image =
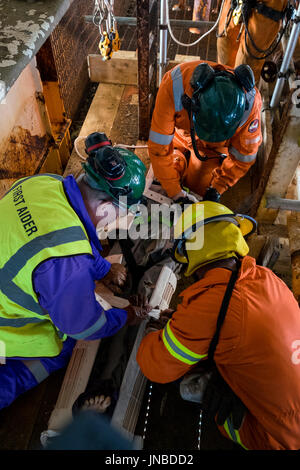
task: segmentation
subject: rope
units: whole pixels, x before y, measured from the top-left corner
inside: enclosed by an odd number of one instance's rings
[[[167,5],[166,12],[166,16],[167,24],[170,35],[174,42],[181,46],[188,47],[193,46],[197,44],[208,35],[213,31],[215,30],[218,24],[219,23],[225,0],[222,0],[222,4],[220,10],[219,15],[216,21],[216,22],[212,28],[201,36],[195,41],[189,44],[182,43],[176,39],[171,28],[169,16],[169,0],[166,0]]]
[[[286,31],[292,16],[292,11],[288,8],[292,5],[288,4],[285,11],[286,18],[285,19],[286,22],[284,26],[278,36],[268,48],[264,50],[259,48],[256,44],[253,38],[248,29],[248,17],[242,9],[242,15],[243,21],[245,28],[245,46],[247,51],[251,57],[257,60],[264,60],[268,57],[273,54],[281,41],[282,38]],[[247,43],[247,36],[254,49],[258,52],[264,55],[260,57],[255,55],[251,52]]]
[[[87,157],[87,155],[82,155],[78,147],[78,142],[79,142],[87,138],[87,136],[79,136],[75,139],[74,144],[74,148],[76,152],[80,159],[86,161]],[[126,148],[131,148],[133,149],[138,148],[148,148],[148,146],[146,145],[132,145],[120,144],[116,144],[115,147]]]

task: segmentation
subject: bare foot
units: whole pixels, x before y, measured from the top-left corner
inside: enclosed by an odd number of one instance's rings
[[[85,401],[82,410],[92,410],[101,413],[105,413],[105,412],[110,405],[111,403],[111,398],[108,396],[106,397],[103,395],[99,396],[95,396],[95,397]]]

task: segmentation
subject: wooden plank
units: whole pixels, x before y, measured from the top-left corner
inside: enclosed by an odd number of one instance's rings
[[[147,321],[143,321],[140,325],[137,335],[123,378],[119,394],[119,398],[114,411],[111,422],[113,425],[127,434],[129,438],[133,438],[138,417],[142,402],[147,380],[142,373],[136,360],[136,356],[140,343],[143,338]],[[164,266],[161,271],[154,290],[151,296],[149,303],[153,308],[157,308],[162,311],[168,308],[177,285],[177,278],[170,268]]]
[[[280,254],[280,247],[278,238],[272,237],[267,237],[264,245],[262,249],[257,258],[257,264],[267,267],[271,270],[278,259]]]
[[[113,54],[112,60],[104,62],[99,54],[89,54],[87,59],[88,63],[89,77],[92,82],[131,85],[138,86],[138,61],[135,51],[119,51]],[[199,57],[182,55],[176,55],[175,59],[168,62],[165,71],[169,70],[181,63],[192,61],[199,60]],[[158,72],[157,73],[157,80],[158,78]]]
[[[100,344],[100,340],[88,341],[79,340],[76,344],[74,348],[57,401],[54,409],[50,417],[48,425],[48,429],[52,431],[58,432],[72,420],[72,406],[79,395],[85,391],[96,356]]]
[[[130,303],[127,299],[116,296],[115,296],[113,292],[109,289],[108,289],[101,281],[96,283],[96,287],[95,292],[99,295],[111,305],[112,307],[117,308],[123,309],[127,307]]]
[[[295,109],[289,104],[287,104],[283,113],[279,128],[275,134],[271,152],[260,183],[251,211],[251,215],[255,217],[259,222],[270,223],[274,222],[278,214],[278,209],[270,209],[266,208],[266,198],[271,197],[277,197],[284,198],[297,169],[300,159],[300,148],[298,144],[299,134],[299,118]]]
[[[258,227],[258,235],[274,236],[278,238],[288,238],[288,233],[287,226],[282,224],[259,224]]]
[[[260,254],[260,253],[264,246],[266,242],[267,237],[264,235],[260,235],[254,234],[247,238],[247,243],[249,247],[249,251],[248,255],[256,259],[257,260]]]
[[[149,154],[148,152],[147,141],[142,140],[138,140],[136,144],[137,148],[134,151],[135,153],[145,165],[147,169],[149,169],[151,164]]]
[[[129,51],[119,51],[114,53],[112,59],[109,61],[104,62],[99,55],[91,54],[88,57],[88,68],[90,80],[93,82],[108,83],[118,84],[137,85],[137,75],[138,69],[136,53]]]
[[[110,136],[111,130],[118,111],[120,100],[124,90],[124,86],[116,85],[110,85],[102,84],[99,85],[78,137],[82,137],[82,140],[78,142],[78,147],[81,154],[85,157],[84,142],[83,138],[94,132],[104,132],[109,138]],[[74,148],[64,173],[64,177],[72,173],[76,177],[82,172],[82,160],[78,155]]]
[[[289,241],[291,257],[292,269],[292,289],[296,299],[300,305],[300,213],[292,213],[288,220]]]

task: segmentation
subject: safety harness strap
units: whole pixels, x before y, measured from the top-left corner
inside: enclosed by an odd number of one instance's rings
[[[221,329],[225,319],[229,304],[233,291],[236,282],[238,277],[240,265],[240,261],[236,259],[236,269],[232,273],[224,295],[218,317],[216,326],[216,330],[212,339],[209,346],[208,353],[208,362],[214,365],[214,355],[219,339]]]
[[[284,18],[285,14],[285,10],[283,11],[279,11],[267,6],[263,3],[261,2],[257,2],[254,8],[258,11],[257,12],[270,19],[277,22],[281,21]]]

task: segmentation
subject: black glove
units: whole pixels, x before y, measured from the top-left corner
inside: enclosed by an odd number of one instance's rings
[[[234,429],[238,430],[241,426],[247,409],[240,399],[235,394],[224,380],[216,368],[215,368],[212,373],[211,379],[209,381],[204,395],[203,404],[203,408],[206,410],[216,418],[216,423],[221,426],[225,423],[226,419],[231,416]]]
[[[220,198],[221,197],[219,192],[214,188],[212,187],[208,187],[210,188],[207,188],[206,192],[203,198],[203,200],[207,200],[215,202],[219,202]]]
[[[182,197],[178,198],[175,202],[179,204],[183,207],[185,205],[189,205],[193,204],[193,201],[187,197]]]

